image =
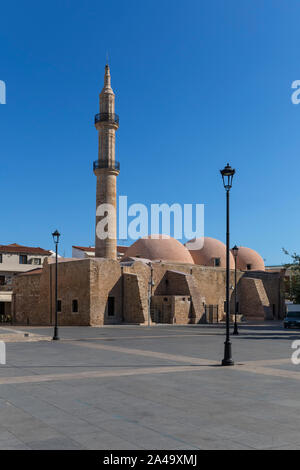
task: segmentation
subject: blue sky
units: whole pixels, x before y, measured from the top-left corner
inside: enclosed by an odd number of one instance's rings
[[[229,161],[237,170],[231,195],[231,243],[255,248],[270,265],[289,261],[280,248],[299,252],[300,107],[291,103],[291,83],[300,78],[299,46],[300,40],[300,1],[262,0],[170,0],[60,1],[44,2],[27,0],[1,3],[0,77],[7,85],[7,105],[0,105],[0,148],[1,228],[0,243],[19,243],[52,248],[51,230],[57,228],[62,232],[61,253],[70,256],[72,244],[89,245],[94,244],[95,180],[91,164],[97,157],[97,133],[93,125],[94,114],[98,112],[98,95],[102,87],[106,52],[109,52],[113,87],[116,94],[116,111],[120,116],[120,128],[117,134],[117,159],[122,163],[118,183],[118,195],[127,195],[129,203],[205,203],[205,235],[225,241],[225,196],[218,170]]]

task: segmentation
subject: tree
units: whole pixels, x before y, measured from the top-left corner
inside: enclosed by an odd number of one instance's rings
[[[291,274],[288,281],[288,285],[286,289],[286,293],[288,293],[287,297],[296,304],[300,304],[300,255],[293,253],[292,254],[283,248],[283,252],[287,255],[292,259],[291,263],[285,265],[286,269],[289,269]]]

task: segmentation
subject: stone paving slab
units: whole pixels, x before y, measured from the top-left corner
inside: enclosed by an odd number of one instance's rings
[[[226,449],[287,449],[300,447],[300,402],[297,398],[299,385],[300,367],[290,364],[291,342],[299,336],[299,331],[285,333],[280,324],[266,325],[243,325],[240,336],[233,339],[233,353],[238,365],[226,369],[219,365],[223,354],[224,326],[166,327],[138,327],[118,326],[102,328],[60,328],[61,341],[11,342],[7,345],[7,366],[0,366],[0,449]],[[29,328],[21,329],[50,339],[50,328]]]
[[[15,327],[10,327],[4,326],[6,327],[0,327],[0,341],[3,341],[7,343],[13,342],[22,342],[45,341],[52,341],[52,336],[49,335],[49,330],[47,331],[48,335],[46,334],[37,334],[31,331],[27,330],[22,330]]]

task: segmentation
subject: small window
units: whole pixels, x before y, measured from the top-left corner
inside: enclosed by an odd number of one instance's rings
[[[62,309],[61,311],[62,307],[62,304],[61,300],[57,300],[57,312],[60,313],[61,313]]]
[[[6,276],[2,275],[0,277],[0,285],[5,285],[5,277]]]
[[[115,300],[115,298],[113,297],[108,297],[108,307],[107,312],[108,316],[114,316]]]
[[[168,300],[168,298],[166,297],[164,297],[164,302],[167,302]]]
[[[220,258],[214,258],[214,266],[216,267],[220,267],[221,266],[221,262]]]
[[[33,264],[36,265],[41,265],[41,259],[39,258],[33,258]]]
[[[251,270],[252,269],[252,265],[251,264],[247,264],[247,270]]]
[[[3,263],[3,256],[4,255],[0,254],[0,263]]]
[[[19,258],[19,264],[28,264],[28,262],[27,255],[20,255]]]
[[[72,313],[78,313],[78,300],[76,299],[75,298],[72,302]]]

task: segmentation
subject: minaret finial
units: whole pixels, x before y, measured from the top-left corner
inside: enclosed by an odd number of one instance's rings
[[[108,64],[106,64],[105,67],[104,85],[104,89],[107,88],[111,88],[111,81],[110,68]]]

